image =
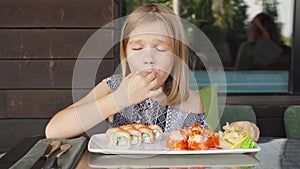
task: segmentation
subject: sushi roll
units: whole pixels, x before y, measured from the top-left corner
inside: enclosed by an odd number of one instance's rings
[[[136,129],[132,128],[128,128],[130,129],[125,130],[130,133],[131,139],[131,144],[134,145],[140,145],[142,142],[142,133]]]
[[[109,146],[113,148],[126,149],[130,148],[131,144],[131,138],[130,133],[124,130],[121,130],[121,129],[117,131],[111,134],[113,135],[111,136],[109,142]]]
[[[155,136],[155,140],[162,140],[163,136],[163,131],[160,126],[153,124],[149,125],[148,127],[153,130]]]
[[[110,141],[113,140],[113,136],[115,132],[122,131],[120,128],[114,127],[116,128],[109,128],[106,132],[106,140],[107,144],[110,144]]]
[[[154,142],[155,138],[155,136],[153,130],[148,127],[141,127],[137,129],[142,133],[142,143],[148,143],[150,144]]]

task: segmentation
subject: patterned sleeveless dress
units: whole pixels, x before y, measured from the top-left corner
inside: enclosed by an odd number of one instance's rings
[[[107,120],[110,127],[116,127],[128,124],[137,123],[141,123],[146,125],[155,124],[159,125],[165,133],[169,133],[173,130],[192,126],[194,124],[198,124],[204,127],[208,127],[207,122],[206,124],[204,113],[196,113],[190,112],[166,105],[161,105],[153,99],[150,98],[136,105],[128,107],[115,114],[113,117],[113,121]],[[116,90],[119,86],[122,80],[122,76],[118,74],[119,75],[114,75],[107,78],[103,80],[110,87],[111,91]]]

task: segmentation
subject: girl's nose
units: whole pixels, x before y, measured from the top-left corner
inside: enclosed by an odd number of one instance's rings
[[[152,52],[149,51],[145,53],[144,62],[144,64],[149,65],[154,65],[155,64],[155,60]]]
[[[152,65],[154,64],[154,61],[146,60],[145,59],[144,64],[145,64],[149,65],[147,64]]]

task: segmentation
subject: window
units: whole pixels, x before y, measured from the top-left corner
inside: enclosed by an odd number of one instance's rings
[[[294,66],[299,63],[292,55],[293,48],[292,44],[296,44],[293,37],[297,37],[293,33],[294,22],[296,13],[294,10],[296,2],[292,0],[194,0],[192,1],[179,1],[180,5],[180,17],[187,20],[197,26],[209,39],[218,53],[225,72],[227,89],[227,93],[290,93],[299,90],[296,83],[300,84],[300,80],[294,71],[300,66]],[[191,83],[193,89],[196,87],[201,88],[211,83],[209,74],[214,72],[214,65],[204,64],[205,60],[201,60],[196,51],[190,51],[190,58],[191,62],[190,65],[196,80],[195,84]],[[123,3],[124,7],[123,12],[128,13],[137,6],[147,3],[158,2],[166,5],[172,8],[172,0],[145,1],[131,0]],[[259,20],[259,24],[265,28],[262,31],[255,21]],[[226,85],[220,83],[219,86]],[[189,38],[193,38],[192,34]]]

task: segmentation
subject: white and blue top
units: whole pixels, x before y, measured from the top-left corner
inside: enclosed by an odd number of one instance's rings
[[[166,105],[161,105],[153,99],[149,98],[144,101],[138,104],[126,108],[117,113],[113,117],[113,121],[109,121],[107,118],[107,121],[111,127],[117,127],[128,124],[139,123],[146,124],[144,125],[156,124],[162,128],[165,133],[169,133],[173,130],[192,126],[194,124],[198,124],[206,128],[208,127],[207,122],[206,124],[204,113],[198,113],[190,112]],[[118,74],[119,75],[114,75],[107,78],[103,80],[109,86],[112,91],[116,90],[119,86],[122,80],[122,76]]]

